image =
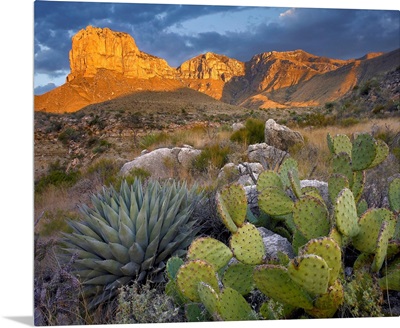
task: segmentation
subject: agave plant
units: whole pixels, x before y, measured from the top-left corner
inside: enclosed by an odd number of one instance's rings
[[[65,235],[65,250],[77,257],[73,268],[75,274],[79,276],[83,285],[83,294],[89,301],[89,307],[92,308],[116,296],[119,287],[133,281],[143,282],[148,279],[155,282],[163,279],[163,271],[166,261],[172,256],[184,256],[186,250],[200,229],[192,215],[196,203],[200,201],[202,197],[195,186],[190,189],[185,183],[172,182],[162,185],[156,181],[149,181],[146,187],[137,179],[130,185],[123,181],[119,193],[112,187],[103,189],[98,195],[92,195],[92,206],[82,205],[80,209],[83,215],[83,221],[72,220],[68,221],[74,232]]]

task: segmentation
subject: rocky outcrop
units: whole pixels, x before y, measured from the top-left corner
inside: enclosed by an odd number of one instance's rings
[[[157,76],[170,79],[175,78],[175,70],[169,66],[165,60],[145,53],[140,51],[136,45],[135,40],[127,33],[113,31],[108,28],[99,28],[88,26],[87,28],[79,31],[72,39],[72,48],[69,54],[70,66],[71,71],[67,78],[68,83],[79,76],[86,77],[94,77],[100,70],[104,69],[120,73],[126,77],[133,78],[148,79]]]
[[[259,143],[257,144],[249,145],[247,152],[248,153],[248,157],[251,162],[257,162],[261,163],[264,169],[273,169],[282,162],[285,158],[290,156],[288,152],[279,149],[266,143]]]
[[[185,79],[205,79],[220,80],[227,82],[233,77],[241,76],[245,74],[245,64],[237,60],[229,58],[229,57],[209,52],[191,59],[181,64],[181,66],[177,68],[180,78]]]
[[[269,145],[277,148],[284,151],[288,151],[289,148],[293,146],[298,145],[302,146],[304,143],[304,139],[302,135],[298,132],[294,131],[283,125],[276,123],[273,119],[269,119],[265,125],[265,143]]]
[[[137,46],[134,39],[127,33],[113,31],[108,28],[98,28],[89,26],[72,37],[72,47],[69,54],[70,66],[70,73],[65,84],[41,95],[35,96],[34,105],[36,111],[56,112],[60,113],[77,111],[88,105],[105,101],[138,91],[173,90],[184,87],[190,88],[227,103],[251,109],[316,106],[341,98],[355,86],[375,76],[394,70],[398,65],[400,49],[384,54],[375,54],[355,60],[339,60],[316,56],[300,50],[281,52],[274,51],[255,55],[247,63],[222,55],[208,52],[183,62],[178,68],[171,68],[164,59],[142,52]]]
[[[165,148],[160,148],[150,152],[141,155],[130,162],[124,164],[121,170],[121,175],[128,175],[133,169],[138,168],[142,169],[150,173],[151,177],[155,179],[164,179],[173,177],[182,170],[189,169],[193,159],[199,155],[201,151],[188,146],[183,147]]]

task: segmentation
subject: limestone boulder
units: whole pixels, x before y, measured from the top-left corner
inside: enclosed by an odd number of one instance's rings
[[[132,161],[125,163],[121,169],[121,174],[125,176],[129,174],[133,169],[138,168],[144,169],[150,173],[152,178],[158,179],[162,179],[174,177],[181,169],[189,169],[193,159],[199,155],[202,152],[189,146],[184,147],[164,148],[160,148],[150,152],[143,153]]]
[[[268,119],[265,125],[265,143],[269,145],[277,148],[284,151],[288,151],[290,147],[297,145],[303,146],[304,142],[304,138],[299,132],[291,130],[291,129],[283,125],[277,123],[272,119]]]
[[[258,144],[249,145],[247,152],[248,154],[249,161],[261,163],[265,169],[273,169],[286,158],[290,156],[288,152],[277,148],[266,143],[260,143]]]

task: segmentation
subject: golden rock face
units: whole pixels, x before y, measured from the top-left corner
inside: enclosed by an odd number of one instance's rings
[[[133,38],[127,33],[113,31],[108,28],[98,28],[89,26],[72,37],[72,47],[69,54],[70,71],[65,84],[40,96],[35,96],[34,105],[36,111],[56,112],[60,113],[77,111],[88,105],[101,102],[134,92],[151,91],[169,91],[187,87],[229,104],[241,106],[249,109],[268,108],[282,108],[316,106],[337,100],[358,85],[377,75],[397,68],[400,49],[387,53],[372,53],[358,59],[343,60],[333,59],[313,55],[301,50],[281,52],[274,51],[256,54],[246,63],[223,55],[208,52],[187,60],[177,68],[170,67],[166,60],[143,52],[138,48]]]
[[[115,32],[107,28],[96,28],[89,25],[87,28],[80,31],[72,38],[72,48],[69,55],[71,73],[67,77],[68,83],[78,76],[85,77],[93,77],[101,69],[105,69],[119,73],[126,77],[147,79],[161,74],[165,78],[174,78],[174,70],[169,66],[165,60],[144,53],[139,50],[134,40],[129,34],[120,32]]]

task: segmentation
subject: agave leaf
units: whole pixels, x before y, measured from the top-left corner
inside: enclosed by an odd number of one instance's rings
[[[151,203],[150,209],[151,211],[149,221],[148,229],[150,236],[157,222],[159,217],[159,213],[160,205],[159,199],[157,199],[157,201],[152,204]],[[156,197],[155,195],[154,197]]]
[[[129,212],[130,211],[126,212],[121,208],[120,207],[119,214],[119,225],[123,224],[127,226],[132,232],[134,235],[136,231],[135,229],[135,226],[129,216]]]
[[[135,235],[130,229],[130,228],[123,223],[120,223],[119,236],[120,242],[121,240],[122,245],[128,248],[135,242]]]
[[[136,263],[140,263],[143,261],[145,254],[145,253],[138,243],[134,242],[130,248],[129,249],[130,260]]]
[[[80,233],[80,234],[89,236],[96,239],[101,240],[101,237],[94,231],[88,226],[80,222],[71,220],[68,220],[68,225],[72,227],[74,231]]]
[[[108,223],[113,229],[118,230],[119,214],[109,205],[105,203],[102,204],[105,217]]]
[[[139,214],[137,223],[136,242],[140,244],[141,248],[144,249],[146,248],[149,242],[148,235],[148,222],[146,216],[146,211],[143,206]]]
[[[104,241],[107,242],[112,242],[117,243],[119,242],[119,238],[118,231],[117,231],[112,227],[111,227],[100,220],[97,220],[97,223],[100,229],[101,235]]]
[[[130,261],[130,258],[128,248],[118,243],[109,243],[109,246],[111,251],[113,255],[116,260],[122,263],[126,263]]]
[[[96,261],[100,261],[93,258],[85,258],[81,259],[78,259],[74,262],[77,262],[75,263],[81,266],[81,268],[85,268],[95,270],[99,268],[96,262]]]
[[[140,269],[140,265],[136,263],[132,262],[129,262],[120,269],[123,274],[127,276],[135,276],[139,273]]]
[[[121,195],[119,195],[119,203],[120,205],[116,212],[118,212],[120,216],[121,211],[125,212],[127,216],[127,213],[129,213],[129,206],[130,208],[129,199],[128,201],[128,205],[125,201],[124,197]]]
[[[107,285],[110,283],[115,281],[118,277],[114,275],[110,274],[106,274],[108,275],[104,275],[98,276],[84,282],[82,283],[85,285]]]
[[[123,275],[120,269],[123,265],[119,262],[114,260],[109,259],[107,260],[95,261],[99,268],[106,270],[114,275],[119,276]]]

